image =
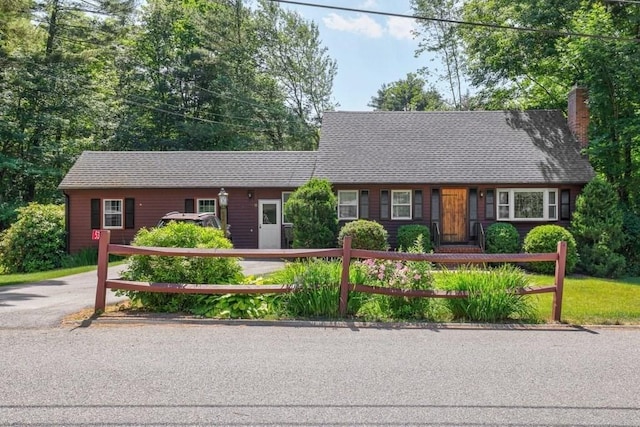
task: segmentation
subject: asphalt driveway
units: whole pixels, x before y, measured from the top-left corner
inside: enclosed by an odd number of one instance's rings
[[[93,307],[95,300],[95,292],[97,281],[97,271],[93,271],[35,283],[0,287],[0,328],[37,328],[58,326],[63,317],[86,308]],[[241,262],[245,275],[260,275],[282,268],[283,262],[276,260],[245,260]],[[108,278],[117,278],[126,266],[122,265],[109,268]],[[107,291],[107,304],[111,304],[127,299],[124,297],[117,297],[113,291]]]

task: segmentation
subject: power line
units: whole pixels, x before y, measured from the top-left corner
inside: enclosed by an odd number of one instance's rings
[[[525,32],[535,32],[559,36],[568,36],[589,38],[606,40],[636,42],[640,42],[639,38],[623,38],[615,36],[604,35],[545,29],[526,27],[522,27],[488,23],[467,21],[439,18],[433,18],[421,16],[362,9],[339,6],[326,5],[290,0],[269,0],[271,2],[319,8],[384,16],[406,18],[421,21],[428,21],[460,25],[481,27],[495,29],[509,30]],[[614,0],[620,2],[631,2],[631,0]]]

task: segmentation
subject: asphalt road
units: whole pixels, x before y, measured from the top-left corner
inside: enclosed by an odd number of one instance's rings
[[[471,329],[383,329],[351,327],[307,327],[203,325],[100,325],[99,320],[84,328],[0,329],[1,368],[0,393],[0,425],[95,426],[289,425],[358,426],[362,425],[481,426],[640,426],[640,331],[628,329],[596,329],[591,331],[565,328],[547,330]]]
[[[0,327],[7,328],[33,328],[58,326],[63,316],[94,306],[97,281],[97,271],[89,272],[36,283],[11,286],[0,286]],[[246,275],[255,275],[262,274],[282,268],[283,263],[276,260],[265,261],[261,260],[241,260],[241,264]],[[126,265],[120,265],[109,269],[108,278],[117,278]],[[113,291],[107,290],[107,305],[127,298],[121,297],[116,297]]]
[[[0,287],[0,426],[123,426],[292,425],[367,426],[371,425],[480,426],[640,426],[640,328],[606,328],[582,329],[560,326],[521,328],[512,327],[434,326],[426,328],[372,327],[349,323],[314,326],[308,323],[271,324],[205,321],[199,324],[153,319],[149,321],[99,318],[82,326],[61,326],[61,316],[94,304],[95,271],[54,281],[15,287]],[[254,260],[245,266],[245,274],[258,274],[269,266]]]

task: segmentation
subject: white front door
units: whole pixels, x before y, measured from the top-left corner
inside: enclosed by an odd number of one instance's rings
[[[271,200],[259,200],[259,249],[281,249],[281,225],[280,221],[281,215],[281,202],[278,198]]]

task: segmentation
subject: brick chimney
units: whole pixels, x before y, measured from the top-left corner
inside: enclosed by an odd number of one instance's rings
[[[568,124],[573,134],[580,143],[581,147],[584,148],[588,146],[588,133],[589,119],[588,96],[587,88],[578,86],[574,86],[571,90],[568,96]]]

